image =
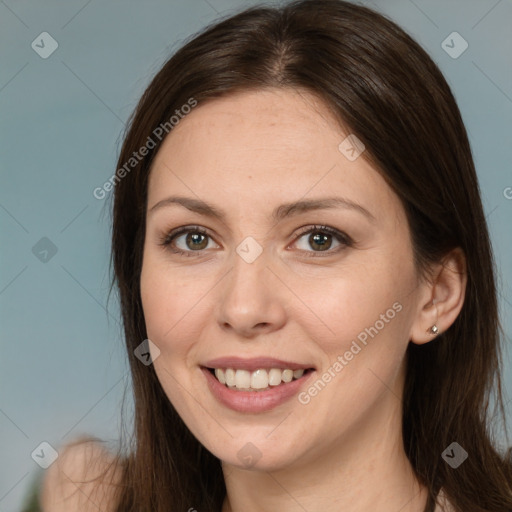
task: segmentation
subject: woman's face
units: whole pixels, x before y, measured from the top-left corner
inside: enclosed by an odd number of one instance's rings
[[[154,367],[165,393],[195,437],[212,453],[228,464],[274,470],[302,463],[370,438],[372,431],[400,424],[405,353],[417,315],[421,284],[414,266],[410,234],[402,204],[386,183],[342,131],[325,106],[309,94],[283,89],[241,93],[197,105],[170,133],[156,156],[149,179],[147,221],[141,280],[141,292],[148,337],[161,352],[153,351]],[[205,367],[219,368],[234,390],[220,383]],[[306,369],[302,377],[287,383],[296,368]],[[165,245],[161,241],[180,228],[187,228]],[[165,200],[172,196],[187,199],[189,206]],[[307,208],[327,199],[334,199],[329,207]]]

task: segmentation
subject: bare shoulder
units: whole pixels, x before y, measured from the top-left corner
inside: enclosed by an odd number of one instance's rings
[[[441,489],[438,495],[437,504],[437,508],[436,506],[435,512],[453,512],[456,510],[455,509],[452,504],[449,500],[446,494],[443,489]]]
[[[57,460],[47,469],[42,482],[40,493],[40,504],[43,512],[73,512],[78,511],[85,512],[102,510],[104,512],[111,512],[115,511],[114,494],[116,489],[115,484],[120,483],[121,470],[114,462],[114,456],[97,441],[90,438],[82,438],[60,448]]]

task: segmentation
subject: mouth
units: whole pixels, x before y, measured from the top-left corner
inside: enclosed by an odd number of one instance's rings
[[[314,376],[316,369],[307,367],[299,368],[295,365],[296,369],[286,368],[279,368],[266,366],[261,369],[261,360],[256,367],[253,361],[245,361],[246,369],[220,365],[217,362],[215,367],[201,365],[200,369],[205,377],[207,386],[213,396],[220,404],[239,413],[252,414],[258,414],[267,412],[279,406],[284,406],[305,387]]]
[[[316,368],[310,364],[264,356],[258,356],[250,358],[244,358],[236,356],[226,356],[203,362],[199,367],[206,379],[206,383],[211,393],[219,403],[233,410],[243,413],[261,413],[269,411],[288,402],[301,391],[316,374]]]
[[[234,391],[245,392],[263,392],[280,387],[305,377],[315,370],[314,368],[302,368],[298,369],[284,368],[259,368],[253,371],[243,369],[231,368],[218,368],[202,367],[207,371],[221,384],[226,388]]]

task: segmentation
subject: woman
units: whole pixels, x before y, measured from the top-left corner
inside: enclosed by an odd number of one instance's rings
[[[128,454],[107,458],[100,450],[78,451],[79,442],[59,459],[61,472],[102,485],[84,488],[67,502],[67,510],[101,504],[103,510],[132,511],[346,510],[503,512],[512,510],[512,466],[492,444],[486,405],[492,388],[501,406],[499,325],[491,249],[468,139],[456,102],[438,68],[418,44],[392,22],[372,10],[338,0],[304,0],[276,8],[252,8],[212,26],[186,44],[160,69],[135,109],[119,158],[113,209],[113,282],[119,289],[135,399],[135,430]],[[93,459],[102,462],[101,471],[75,472]],[[48,490],[58,478],[48,476]]]

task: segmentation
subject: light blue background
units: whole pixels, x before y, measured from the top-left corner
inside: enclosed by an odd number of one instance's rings
[[[128,379],[116,300],[105,311],[110,243],[109,211],[91,193],[113,174],[124,124],[151,77],[185,38],[220,16],[257,2],[228,0],[119,1],[79,0],[56,1],[0,0],[0,155],[1,177],[0,200],[0,311],[1,333],[0,372],[0,512],[18,511],[31,483],[42,472],[29,455],[44,440],[57,447],[83,433],[91,433],[109,441],[118,437],[121,398]],[[499,271],[500,301],[505,332],[511,334],[512,199],[505,198],[507,187],[512,187],[512,31],[512,1],[506,0],[385,0],[364,3],[389,15],[421,43],[439,65],[453,89],[469,131]],[[451,32],[458,31],[470,45],[458,59],[451,58],[440,45]],[[48,59],[42,59],[31,47],[31,43],[46,30],[60,45]],[[43,237],[50,238],[58,251],[46,264],[36,258],[31,249]],[[505,352],[507,399],[512,396],[511,354]]]

